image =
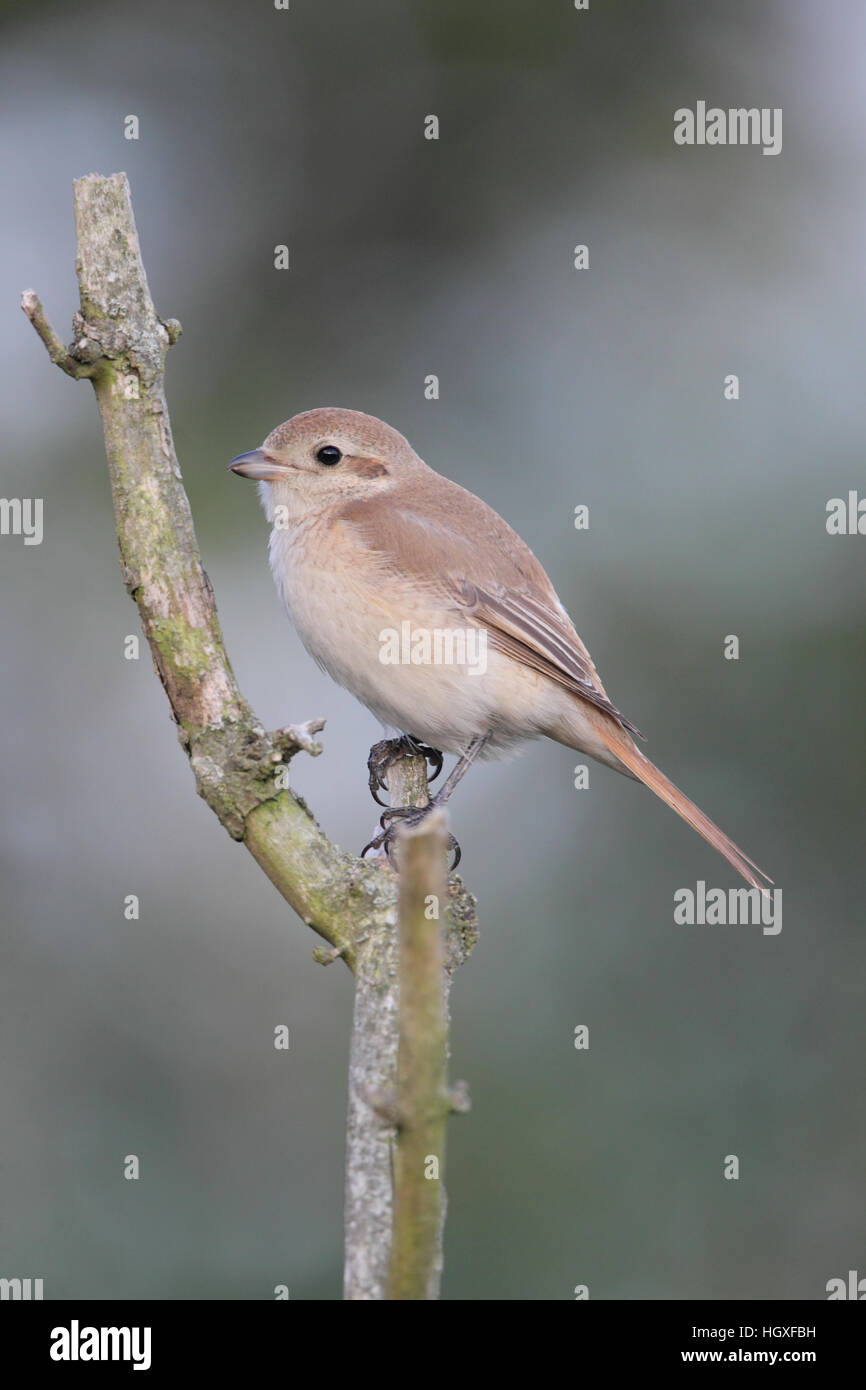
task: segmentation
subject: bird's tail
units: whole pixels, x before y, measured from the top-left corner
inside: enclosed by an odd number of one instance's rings
[[[743,851],[665,776],[634,744],[626,733],[613,727],[605,720],[605,727],[599,731],[606,746],[625,767],[685,820],[737,870],[750,885],[763,891],[773,882]]]

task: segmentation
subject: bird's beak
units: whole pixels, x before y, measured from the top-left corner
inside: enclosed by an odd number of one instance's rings
[[[285,476],[288,468],[272,456],[266,454],[262,447],[236,457],[228,465],[229,470],[247,479],[257,481],[278,481]]]

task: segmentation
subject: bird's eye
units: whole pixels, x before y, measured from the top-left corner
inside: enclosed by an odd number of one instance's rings
[[[319,462],[328,466],[333,466],[339,463],[343,456],[339,448],[332,445],[325,445],[318,449],[316,453],[316,457]]]

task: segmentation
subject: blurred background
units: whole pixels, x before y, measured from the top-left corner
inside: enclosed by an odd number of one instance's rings
[[[585,1283],[592,1298],[824,1298],[827,1280],[864,1267],[864,538],[826,534],[827,499],[865,488],[864,321],[866,11],[854,0],[714,4],[628,0],[578,13],[569,2],[294,0],[288,12],[221,1],[113,3],[2,5],[2,496],[45,498],[44,543],[0,538],[3,672],[0,1276],[44,1277],[46,1297],[266,1299],[284,1282],[293,1299],[339,1299],[350,974],[312,962],[313,937],[197,796],[149,658],[124,660],[124,637],[140,629],[121,582],[101,433],[91,390],[54,370],[17,304],[32,284],[65,339],[76,304],[71,179],[126,169],[156,308],[185,326],[166,373],[175,440],[232,662],[245,693],[268,727],[326,716],[325,754],[292,762],[292,779],[331,838],[357,853],[375,825],[364,762],[379,725],[307,658],[280,609],[266,564],[266,525],[253,489],[225,471],[226,462],[300,409],[338,404],[385,417],[435,467],[481,495],[521,532],[545,564],[619,707],[649,735],[647,751],[783,888],[783,930],[673,925],[676,888],[736,883],[725,863],[647,791],[592,764],[589,789],[574,790],[576,755],[549,743],[470,775],[451,806],[466,881],[479,899],[481,942],[454,984],[452,1075],[469,1079],[474,1109],[449,1131],[446,1299],[569,1299]],[[784,108],[783,152],[674,145],[673,111],[696,104]],[[123,1180],[124,1155],[139,1155],[141,1180]],[[273,1049],[278,1023],[291,1027],[291,1051]],[[723,399],[726,374],[740,376],[740,401]],[[439,115],[439,142],[423,139],[425,115]],[[575,244],[589,245],[590,269],[573,269]],[[726,635],[740,636],[740,660],[723,659]],[[123,919],[129,893],[140,895],[140,921]],[[274,246],[285,243],[292,269],[274,270]],[[589,530],[573,529],[575,505],[590,507]],[[574,1050],[576,1025],[590,1027],[590,1050]],[[123,139],[126,115],[139,116],[140,139]],[[424,399],[427,375],[439,375],[440,400]],[[722,1177],[729,1154],[740,1159],[739,1181]]]

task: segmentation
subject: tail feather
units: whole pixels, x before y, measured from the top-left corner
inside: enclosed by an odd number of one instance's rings
[[[750,885],[763,891],[773,882],[704,812],[691,801],[632,743],[627,734],[605,728],[601,735],[606,746],[623,763],[626,768],[687,822],[737,870]]]

